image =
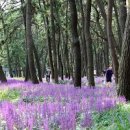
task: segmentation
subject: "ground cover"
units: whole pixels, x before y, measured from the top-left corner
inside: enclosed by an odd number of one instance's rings
[[[1,100],[0,107],[0,125],[1,129],[6,128],[4,129],[11,130],[69,130],[84,130],[89,129],[96,130],[105,130],[109,129],[118,130],[125,130],[130,128],[129,121],[129,114],[130,107],[125,103],[125,99],[122,97],[116,97],[116,88],[112,84],[111,88],[103,87],[103,83],[102,78],[96,78],[96,82],[98,86],[94,89],[89,88],[91,87],[84,86],[80,89],[73,88],[73,85],[67,84],[61,84],[57,85],[53,84],[41,83],[38,85],[33,85],[29,82],[25,83],[24,81],[20,80],[8,80],[8,84],[0,84],[0,102]]]

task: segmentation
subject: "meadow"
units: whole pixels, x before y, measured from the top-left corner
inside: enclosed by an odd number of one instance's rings
[[[126,103],[124,97],[117,97],[116,90],[114,82],[110,88],[106,87],[103,83],[102,78],[98,77],[96,80],[97,87],[94,89],[84,85],[81,89],[77,88],[74,88],[74,86],[68,83],[64,84],[58,84],[58,85],[50,83],[51,84],[45,83],[41,83],[37,85],[34,85],[30,82],[25,82],[21,80],[12,79],[8,79],[8,83],[4,84],[0,84],[0,129],[5,130],[110,130],[108,129],[115,130],[130,130],[130,104]],[[81,81],[85,82],[85,78]]]

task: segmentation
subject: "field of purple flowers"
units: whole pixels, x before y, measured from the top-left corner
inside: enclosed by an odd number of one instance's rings
[[[87,128],[91,128],[94,122],[93,119],[93,113],[102,113],[109,110],[114,109],[117,105],[125,102],[124,98],[120,96],[120,98],[116,96],[116,90],[114,86],[109,88],[105,87],[101,87],[103,83],[102,82],[102,78],[97,78],[95,83],[99,86],[94,88],[96,89],[92,89],[84,85],[81,89],[74,88],[73,85],[67,84],[57,85],[53,84],[41,83],[38,85],[34,85],[29,82],[25,83],[24,81],[20,80],[14,80],[9,79],[7,84],[0,84],[0,93],[3,97],[1,95],[0,110],[0,129],[11,130],[83,130]],[[17,98],[17,100],[10,100]],[[12,95],[9,97],[7,96]],[[13,95],[10,94],[13,93]]]

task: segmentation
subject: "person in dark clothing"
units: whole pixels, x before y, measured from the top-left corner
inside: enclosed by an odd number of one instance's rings
[[[112,76],[113,74],[112,67],[109,67],[106,72],[106,78],[107,86],[110,87],[110,83],[112,82]]]

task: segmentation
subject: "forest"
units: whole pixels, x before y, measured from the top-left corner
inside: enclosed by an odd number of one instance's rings
[[[3,130],[111,130],[130,130],[130,78],[130,23],[130,0],[0,0],[0,129]]]

